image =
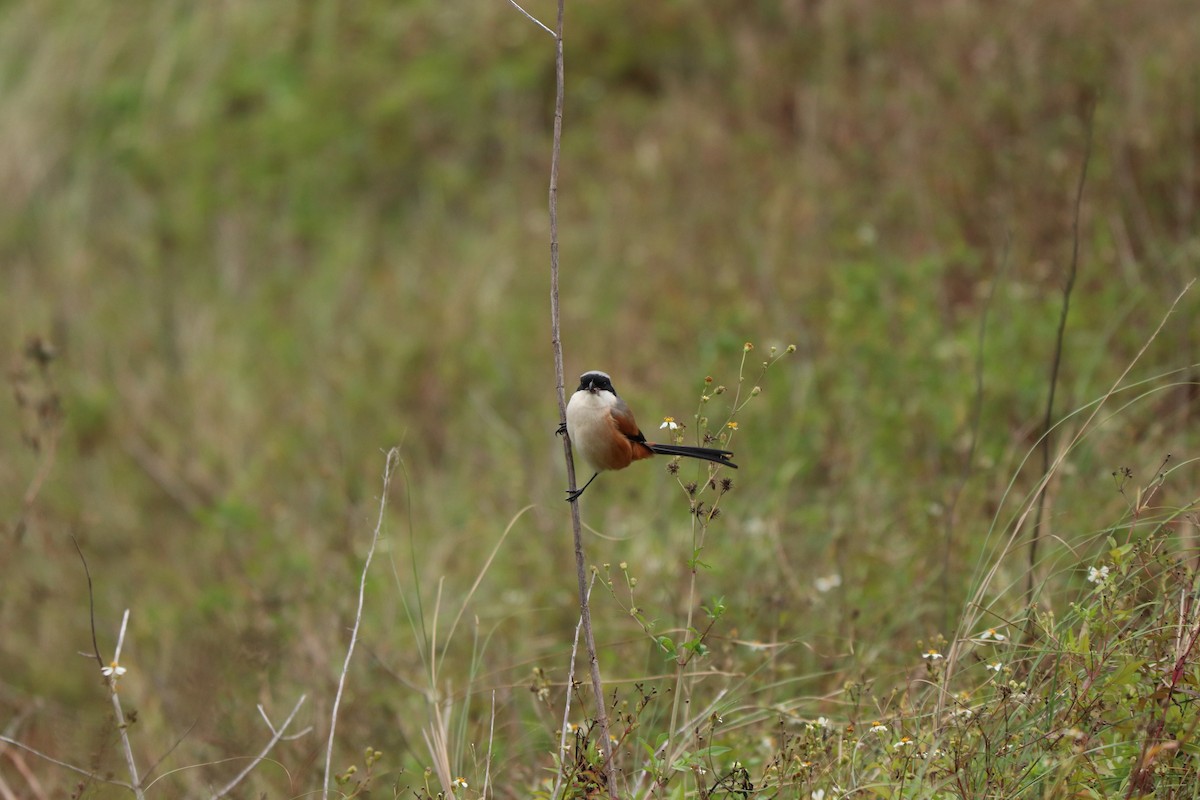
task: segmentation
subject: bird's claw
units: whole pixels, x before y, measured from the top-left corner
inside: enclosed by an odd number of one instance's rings
[[[568,502],[573,502],[582,494],[584,490],[580,489],[572,490],[566,490],[567,495],[566,500]]]
[[[555,435],[562,436],[567,434],[567,426],[565,422],[563,422],[555,429]]]

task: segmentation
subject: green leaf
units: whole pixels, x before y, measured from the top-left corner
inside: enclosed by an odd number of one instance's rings
[[[1146,662],[1141,659],[1135,659],[1126,663],[1109,677],[1106,682],[1109,687],[1118,687],[1127,685],[1136,682],[1138,678],[1138,672]]]

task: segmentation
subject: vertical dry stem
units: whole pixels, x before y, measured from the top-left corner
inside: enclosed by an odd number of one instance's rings
[[[365,585],[370,564],[380,537],[386,506],[387,495],[393,471],[400,459],[398,448],[393,447],[387,453],[377,522],[361,573],[356,614],[344,663],[339,679],[330,717],[330,727],[326,752],[322,797],[327,799],[329,795],[331,777],[333,772],[332,761],[338,713],[346,679],[357,640],[361,623],[365,596]]]
[[[566,405],[560,323],[559,286],[559,252],[557,214],[557,200],[564,99],[564,65],[563,24],[565,0],[558,0],[555,46],[556,91],[548,203],[550,226],[552,341],[555,366],[556,387],[561,423],[566,424]],[[588,656],[600,736],[600,747],[605,759],[603,770],[610,796],[615,800],[617,796],[613,765],[611,739],[605,699],[598,663],[591,621],[585,558],[583,552],[581,519],[578,502],[570,503],[581,619]],[[577,489],[571,445],[568,437],[564,436],[563,443],[569,490]]]

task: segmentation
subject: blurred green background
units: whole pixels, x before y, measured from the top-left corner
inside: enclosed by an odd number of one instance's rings
[[[70,537],[76,537],[93,573],[100,649],[110,654],[123,608],[132,608],[121,697],[139,713],[132,734],[143,766],[183,739],[159,771],[256,752],[267,737],[254,703],[279,720],[303,691],[312,734],[280,747],[249,785],[285,797],[319,786],[328,717],[380,493],[384,450],[399,444],[406,472],[393,484],[382,552],[370,574],[363,634],[339,723],[339,768],[372,744],[410,773],[426,764],[422,667],[403,604],[421,596],[428,625],[440,580],[443,633],[509,521],[528,503],[466,611],[440,674],[477,747],[496,691],[497,784],[522,797],[548,766],[562,691],[545,703],[528,691],[533,667],[562,682],[577,610],[550,341],[547,188],[553,96],[553,41],[505,2],[207,3],[38,0],[0,5],[0,341],[11,391],[0,403],[0,721],[19,739],[67,761],[120,774],[122,764],[90,648],[86,581]],[[748,382],[770,346],[799,348],[768,372],[733,441],[742,469],[708,540],[700,592],[728,600],[712,662],[736,673],[753,657],[738,642],[802,642],[780,654],[746,696],[821,696],[863,676],[900,681],[920,638],[953,631],[977,571],[1040,473],[1020,464],[1039,435],[1072,241],[1074,198],[1094,102],[1094,132],[1055,418],[1103,396],[1158,325],[1200,257],[1200,6],[1189,0],[1153,2],[658,2],[579,0],[567,8],[565,133],[560,191],[562,327],[568,385],[585,368],[607,369],[649,433],[667,413],[690,423],[707,374],[733,387],[744,341],[755,342]],[[1051,486],[1041,567],[1048,602],[1128,505],[1110,474],[1126,465],[1145,483],[1168,452],[1177,464],[1195,453],[1200,294],[1190,291],[1129,376],[1149,383],[1114,400]],[[687,502],[660,460],[596,482],[583,503],[591,562],[628,563],[646,611],[667,629],[682,619],[691,542]],[[636,625],[599,590],[594,611],[607,678],[629,680],[667,671]],[[168,796],[222,783],[242,767],[232,762],[171,775],[158,788]],[[1196,469],[1184,467],[1163,488],[1165,505],[1195,496]],[[1022,550],[1004,561],[998,586],[1025,580]],[[74,786],[75,777],[31,760],[45,787]],[[531,0],[525,8],[550,22],[552,3]],[[813,580],[834,574],[842,585],[821,593]],[[975,427],[977,367],[984,391]]]

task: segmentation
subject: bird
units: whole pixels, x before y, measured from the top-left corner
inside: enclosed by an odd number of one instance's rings
[[[687,457],[705,460],[736,469],[737,465],[730,461],[733,452],[721,449],[648,442],[639,427],[630,408],[616,393],[610,376],[603,371],[593,370],[581,374],[579,386],[566,406],[566,422],[558,428],[558,434],[566,433],[570,441],[585,463],[595,471],[583,488],[567,491],[567,502],[576,501],[602,471],[624,469],[635,461],[649,458],[656,454]]]

